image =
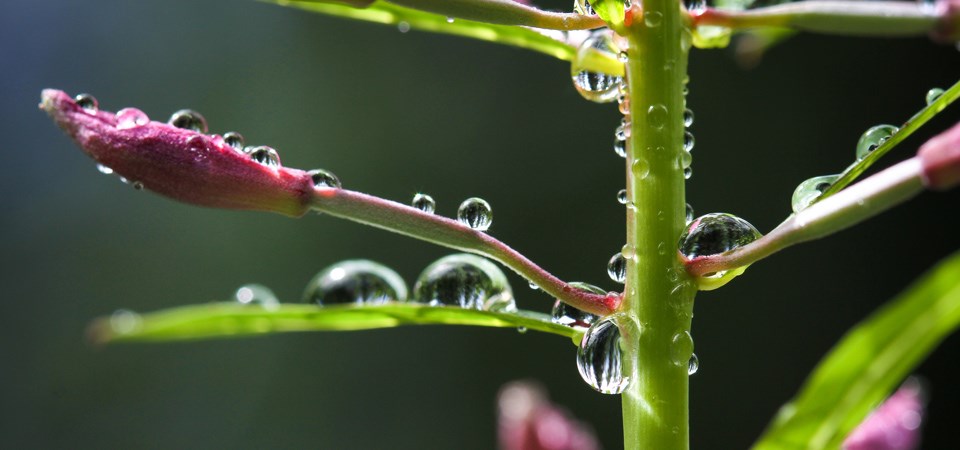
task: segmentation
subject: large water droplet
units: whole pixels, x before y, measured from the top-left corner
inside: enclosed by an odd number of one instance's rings
[[[577,91],[588,100],[599,103],[613,102],[618,96],[618,87],[623,77],[586,70],[586,62],[602,54],[607,54],[611,57],[619,52],[619,48],[615,44],[612,38],[612,34],[609,30],[595,31],[581,44],[571,66],[571,75]]]
[[[628,199],[627,197],[627,193],[626,189],[622,189],[618,191],[617,196],[617,201],[621,204],[627,204]]]
[[[627,262],[622,253],[618,252],[612,256],[608,262],[607,271],[608,276],[615,282],[623,284],[626,278]]]
[[[243,137],[240,133],[236,132],[226,132],[223,136],[224,143],[232,148],[236,151],[242,153],[244,152],[245,141]]]
[[[573,307],[556,299],[551,312],[551,320],[556,323],[572,327],[587,328],[599,317]],[[570,282],[569,286],[598,295],[607,295],[604,290],[596,286],[581,282]]]
[[[247,284],[237,289],[234,294],[234,299],[238,302],[245,305],[258,305],[268,309],[276,309],[279,305],[279,300],[272,290],[260,284]]]
[[[168,122],[168,124],[178,128],[190,130],[200,133],[208,133],[208,128],[207,123],[204,117],[198,112],[188,109],[182,109],[172,114]]]
[[[308,172],[315,188],[321,189],[328,188],[334,188],[338,189],[342,187],[341,182],[337,176],[331,172],[321,169],[316,169]],[[279,166],[279,159],[277,163]]]
[[[792,196],[791,204],[793,212],[798,212],[806,208],[816,200],[839,179],[840,175],[828,175],[824,176],[820,176],[808,179],[798,185]]]
[[[430,196],[426,194],[421,193],[417,193],[413,198],[411,205],[415,208],[424,212],[432,214],[435,210],[436,206],[434,199]]]
[[[688,375],[693,375],[698,371],[699,367],[699,360],[695,352],[690,358],[687,365]]]
[[[303,296],[304,302],[322,305],[345,304],[364,304],[371,305],[382,304],[392,301],[405,301],[407,297],[407,288],[402,278],[393,270],[381,264],[363,259],[342,261],[332,265],[319,272],[308,284]]]
[[[671,344],[670,351],[672,362],[676,365],[686,367],[693,352],[694,348],[694,342],[691,335],[688,331],[682,331],[674,334]]]
[[[860,161],[900,130],[894,125],[881,124],[872,127],[865,131],[857,143],[856,152],[856,160]]]
[[[630,381],[629,377],[624,376],[622,365],[621,334],[613,315],[599,320],[592,324],[583,337],[577,353],[577,366],[580,374],[584,381],[595,390],[605,394],[620,394],[626,389]]]
[[[686,258],[690,259],[700,256],[704,256],[722,253],[748,244],[762,236],[748,221],[730,214],[722,213],[711,213],[699,217],[689,224],[679,239],[679,250]]]
[[[272,167],[280,167],[280,158],[275,149],[267,146],[258,146],[253,148],[249,148],[245,150],[249,155],[252,160],[265,166]]]
[[[688,108],[683,111],[683,119],[684,125],[685,127],[689,127],[693,124],[694,120],[694,114],[692,110]]]
[[[929,105],[936,101],[944,92],[944,90],[940,88],[932,88],[926,93],[925,97],[925,101],[927,105]]]
[[[684,131],[683,151],[690,152],[694,148],[695,144],[695,139],[693,134],[688,131]]]
[[[666,106],[659,104],[649,106],[647,113],[648,124],[653,128],[660,131],[665,125],[667,120],[668,112]]]
[[[116,113],[116,119],[117,121],[116,128],[120,130],[124,130],[146,125],[150,120],[148,116],[142,111],[136,108],[124,108]]]
[[[688,203],[687,202],[685,209],[685,224],[689,225],[694,219],[694,215],[695,213],[693,207]]]
[[[90,114],[94,114],[98,112],[98,103],[97,99],[93,95],[82,93],[75,96],[74,100],[77,105],[82,108],[85,112]]]
[[[419,276],[413,288],[413,301],[434,306],[458,306],[462,308],[508,312],[516,309],[511,289],[505,275],[497,266],[488,260],[471,254],[453,254],[439,259],[428,266]]]
[[[488,202],[480,198],[474,197],[463,201],[458,209],[457,218],[459,222],[473,229],[480,231],[486,231],[492,223],[492,210]]]

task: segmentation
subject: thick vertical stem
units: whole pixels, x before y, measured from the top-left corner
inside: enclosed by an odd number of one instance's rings
[[[688,361],[694,348],[690,335],[693,301],[696,288],[678,262],[677,242],[685,222],[685,182],[681,160],[684,136],[683,111],[685,107],[683,91],[685,83],[690,34],[681,18],[681,9],[676,0],[643,0],[644,19],[637,18],[627,30],[629,45],[627,67],[630,131],[627,160],[627,240],[628,272],[622,309],[638,327],[632,332],[624,331],[624,362],[633,382],[622,396],[625,449],[680,450],[689,448],[688,425]]]

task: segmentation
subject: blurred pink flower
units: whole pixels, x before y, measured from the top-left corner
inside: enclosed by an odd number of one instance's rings
[[[575,419],[563,409],[551,403],[542,387],[531,382],[523,381],[514,381],[503,386],[498,396],[498,423],[499,444],[501,450],[599,450],[600,447],[589,426]]]
[[[924,411],[924,393],[920,383],[914,379],[909,379],[904,385],[873,412],[847,437],[843,444],[843,450],[912,450],[919,448],[920,438],[920,428]]]

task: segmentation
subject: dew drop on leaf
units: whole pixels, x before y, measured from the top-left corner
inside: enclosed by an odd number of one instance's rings
[[[611,257],[607,265],[607,273],[610,279],[618,283],[623,284],[626,278],[627,262],[622,253],[618,252]]]
[[[331,172],[321,169],[315,169],[308,172],[315,188],[321,189],[328,188],[334,188],[338,189],[342,187],[341,182],[337,176]]]
[[[734,215],[723,213],[711,213],[699,217],[691,222],[680,237],[679,244],[679,250],[687,259],[722,253],[749,244],[762,236],[749,222]]]
[[[457,306],[467,309],[487,310],[497,312],[511,312],[517,310],[511,288],[504,274],[495,264],[484,258],[469,254],[453,254],[439,259],[425,268],[418,278],[413,288],[413,301],[434,306]]]
[[[426,194],[421,193],[417,193],[413,198],[411,203],[412,207],[424,212],[430,214],[434,213],[436,206],[434,199],[430,196]]]
[[[124,130],[146,125],[150,120],[148,116],[142,111],[136,108],[124,108],[116,113],[116,119],[117,121],[116,128],[120,130]]]
[[[224,134],[223,137],[224,143],[226,144],[238,152],[243,153],[245,142],[244,138],[240,133],[231,131]]]
[[[280,167],[280,158],[276,150],[268,146],[259,146],[245,149],[245,151],[253,161],[268,167]]]
[[[792,195],[791,205],[793,212],[799,212],[807,207],[814,202],[839,179],[840,175],[828,175],[810,178],[799,184]]]
[[[208,133],[208,128],[207,123],[204,117],[198,112],[188,109],[182,109],[172,114],[168,122],[168,124],[177,128],[185,129],[195,131],[199,133]]]
[[[614,317],[608,316],[593,323],[583,336],[577,354],[577,367],[582,378],[590,387],[604,394],[621,394],[628,386],[630,381],[629,377],[624,376],[622,365],[621,334]]]
[[[279,300],[272,290],[260,284],[246,284],[237,289],[234,294],[234,300],[241,304],[248,305],[258,305],[267,309],[274,309],[279,306]]]
[[[944,92],[944,90],[940,88],[932,88],[926,93],[925,97],[925,101],[927,105],[929,105],[936,101]]]
[[[393,270],[374,261],[360,259],[342,261],[323,269],[308,283],[303,295],[304,302],[322,305],[345,304],[372,305],[382,304],[392,301],[404,302],[407,298],[407,287],[402,278]]]
[[[881,124],[872,127],[865,131],[860,138],[857,144],[856,151],[856,160],[859,161],[863,159],[900,130],[894,125]]]
[[[480,198],[474,197],[463,201],[458,209],[457,218],[460,223],[478,231],[485,231],[491,226],[493,217],[491,208],[488,202]]]
[[[86,113],[90,114],[94,114],[98,112],[98,103],[97,99],[93,95],[82,93],[75,96],[74,100],[77,105],[83,109]]]
[[[586,69],[588,61],[603,54],[613,57],[619,50],[613,41],[612,32],[607,29],[593,32],[580,46],[571,66],[571,75],[575,87],[582,96],[588,100],[599,103],[613,102],[617,97],[619,92],[618,87],[623,78],[619,76],[595,72]]]

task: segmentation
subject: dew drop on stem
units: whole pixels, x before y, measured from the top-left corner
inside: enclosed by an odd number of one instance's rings
[[[683,119],[684,125],[685,127],[689,127],[693,125],[694,119],[694,114],[692,110],[688,108],[686,108],[683,112]]]
[[[618,252],[611,257],[607,265],[607,273],[611,280],[621,284],[625,283],[627,267],[627,262],[622,253]]]
[[[687,367],[690,359],[693,354],[694,346],[694,342],[692,337],[687,330],[676,332],[672,338],[670,350],[672,361],[675,365],[680,366]]]
[[[687,365],[688,375],[693,375],[698,371],[699,367],[699,360],[696,354],[695,353],[691,354],[691,355]]]
[[[680,237],[679,244],[679,252],[688,259],[722,253],[749,244],[762,236],[749,222],[732,214],[722,213],[711,213],[699,217],[691,222]]]
[[[185,129],[195,131],[199,133],[208,133],[208,128],[207,123],[204,117],[198,112],[188,109],[183,109],[173,113],[168,121],[168,124],[177,128]]]
[[[433,214],[436,208],[436,204],[433,198],[426,194],[420,193],[414,194],[411,204],[412,207],[417,209],[426,213]]]
[[[613,102],[617,98],[622,77],[588,70],[589,61],[602,55],[614,57],[620,50],[613,41],[612,32],[606,28],[592,33],[580,46],[572,62],[571,69],[571,75],[575,88],[585,99],[599,103]]]
[[[338,262],[320,271],[308,284],[303,295],[303,302],[321,305],[349,304],[366,305],[377,305],[393,301],[404,302],[407,298],[407,288],[405,282],[395,271],[374,261],[359,259]]]
[[[551,320],[555,323],[572,327],[587,328],[597,320],[598,316],[578,309],[563,302],[558,299],[555,302],[551,311]],[[570,282],[569,285],[574,288],[598,295],[607,295],[604,290],[596,286],[587,283],[579,282]]]
[[[276,150],[268,146],[259,146],[245,149],[245,151],[253,161],[268,167],[280,167],[280,158]]]
[[[900,130],[896,126],[885,124],[880,124],[872,127],[865,131],[860,138],[857,144],[856,151],[856,160],[859,161],[863,159]]]
[[[577,367],[582,378],[590,387],[604,394],[621,394],[628,386],[631,380],[623,374],[622,362],[621,333],[616,322],[615,316],[608,316],[593,323],[583,336],[577,354]]]
[[[279,305],[279,300],[272,290],[260,284],[246,284],[237,289],[234,294],[233,299],[237,302],[244,305],[257,305],[267,309],[276,309]]]
[[[341,182],[337,176],[331,172],[323,169],[315,169],[308,172],[315,188],[319,189],[330,188],[340,189],[342,186]]]
[[[245,142],[244,138],[240,133],[231,131],[224,134],[223,137],[224,143],[238,152],[243,153],[244,149]]]
[[[493,217],[491,206],[484,200],[480,198],[474,197],[463,201],[458,209],[457,218],[460,223],[478,231],[486,231],[491,226]]]
[[[622,189],[617,192],[617,199],[618,203],[626,205],[628,200],[627,197],[627,193],[626,189]]]
[[[82,93],[75,96],[74,100],[77,105],[83,109],[86,113],[91,114],[96,114],[98,111],[98,103],[97,99],[93,95]]]
[[[688,203],[685,206],[685,224],[688,225],[694,220],[695,214],[693,207]]]
[[[800,183],[795,190],[792,196],[791,203],[792,211],[799,212],[813,203],[828,189],[839,179],[840,175],[825,175],[811,178]]]
[[[683,150],[689,153],[694,148],[695,144],[695,139],[693,134],[688,131],[684,131]]]
[[[413,287],[413,301],[434,306],[458,306],[462,308],[500,312],[510,312],[517,311],[511,288],[503,272],[494,264],[488,260],[471,254],[454,254],[438,259],[422,271]]]
[[[117,122],[116,127],[119,130],[124,130],[146,125],[150,120],[148,116],[142,111],[136,108],[124,108],[116,113],[116,118]]]

